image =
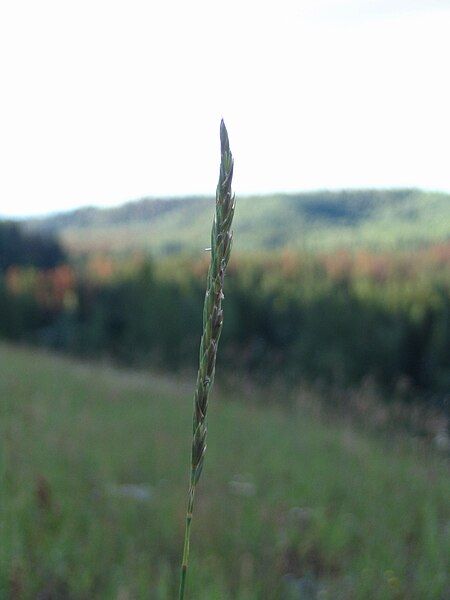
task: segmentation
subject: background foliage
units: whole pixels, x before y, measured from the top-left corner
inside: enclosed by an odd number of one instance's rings
[[[450,309],[448,244],[410,253],[380,254],[342,252],[317,256],[289,252],[276,256],[235,258],[230,266],[226,300],[227,317],[222,337],[221,369],[250,374],[257,379],[270,382],[275,376],[293,384],[306,380],[342,387],[359,384],[370,378],[385,390],[401,390],[405,393],[434,392],[434,400],[444,403],[450,384]],[[117,269],[112,262],[97,260],[80,271],[64,265],[45,271],[29,268],[11,267],[3,277],[0,289],[0,332],[8,338],[24,340],[91,357],[109,356],[123,363],[177,369],[195,364],[201,320],[201,311],[207,260],[198,261],[176,258],[144,262],[139,266]]]
[[[450,380],[450,197],[402,190],[309,194],[240,200],[236,215],[236,243],[225,281],[225,317],[219,357],[218,382],[211,405],[208,458],[195,521],[189,593],[200,600],[314,599],[439,600],[449,597],[448,416]],[[0,435],[2,440],[0,502],[0,596],[13,600],[173,598],[177,584],[184,516],[193,378],[199,343],[212,203],[207,199],[144,201],[105,211],[86,209],[29,223],[0,223],[0,337],[15,343],[0,343]],[[59,357],[36,346],[81,356],[82,361]],[[112,369],[110,364],[145,367],[144,373]],[[34,348],[17,348],[17,341]]]

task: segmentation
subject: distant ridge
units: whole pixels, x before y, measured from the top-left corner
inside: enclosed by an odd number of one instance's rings
[[[44,229],[59,229],[67,227],[85,227],[93,224],[102,225],[111,225],[133,223],[151,219],[170,211],[175,210],[184,202],[197,202],[203,200],[210,202],[211,198],[195,196],[172,198],[156,198],[150,197],[126,202],[118,206],[105,208],[104,207],[88,206],[56,213],[46,216],[27,219],[29,224]]]
[[[369,247],[374,249],[407,248],[450,239],[450,195],[413,189],[391,190],[350,190],[238,197],[235,224],[235,251],[277,250],[286,248],[315,250],[328,250],[341,247]],[[87,207],[46,217],[30,219],[25,223],[27,227],[57,234],[71,253],[97,252],[125,253],[143,251],[155,254],[172,254],[184,251],[196,252],[208,245],[211,218],[214,208],[213,197],[190,197],[168,199],[146,198],[111,208]]]

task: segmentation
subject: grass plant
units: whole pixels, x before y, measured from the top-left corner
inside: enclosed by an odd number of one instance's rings
[[[230,254],[232,241],[231,227],[235,208],[235,198],[231,188],[233,172],[233,159],[230,149],[226,127],[222,119],[220,126],[221,157],[219,179],[216,192],[216,207],[211,234],[211,259],[208,272],[203,314],[203,331],[200,344],[199,365],[194,399],[193,432],[191,456],[191,467],[188,496],[179,596],[180,600],[184,598],[189,555],[190,532],[193,513],[195,492],[202,470],[206,448],[208,398],[213,384],[218,344],[223,322],[223,312],[222,308],[224,277]]]

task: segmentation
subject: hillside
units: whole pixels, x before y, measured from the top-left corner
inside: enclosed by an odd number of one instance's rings
[[[293,248],[312,250],[328,250],[340,247],[364,246],[376,249],[406,248],[450,239],[450,195],[405,189],[401,190],[372,190],[283,194],[239,198],[235,221],[235,251]],[[196,252],[207,246],[214,201],[210,198],[188,197],[173,199],[144,199],[108,209],[88,208],[27,221],[27,227],[59,234],[67,249],[75,253],[94,251],[122,253],[144,250],[156,254],[171,254],[186,250]]]
[[[193,530],[189,597],[199,600],[292,600],[300,598],[441,600],[449,596],[449,481],[445,456],[406,435],[392,431],[385,437],[324,413],[316,399],[302,394],[302,403],[285,411],[247,393],[244,402],[235,402],[216,388],[211,403],[207,461],[198,494]],[[96,364],[90,365],[31,350],[19,349],[1,344],[0,348],[2,415],[0,431],[3,442],[2,450],[0,598],[148,598],[167,600],[176,596],[186,497],[190,440],[192,381],[116,370]]]

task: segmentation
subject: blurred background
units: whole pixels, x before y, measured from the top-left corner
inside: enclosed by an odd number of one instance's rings
[[[231,2],[32,2],[23,0],[0,7],[0,164],[0,366],[1,490],[0,597],[10,600],[164,599],[176,598],[188,478],[192,405],[218,168],[220,118],[225,118],[235,159],[236,207],[233,251],[225,282],[224,323],[209,417],[208,452],[194,517],[188,597],[198,600],[315,599],[444,600],[450,596],[449,411],[450,385],[450,173],[447,162],[450,131],[448,70],[450,1],[296,0]]]

